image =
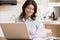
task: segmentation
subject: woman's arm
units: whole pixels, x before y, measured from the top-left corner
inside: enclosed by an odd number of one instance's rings
[[[34,36],[35,37],[39,37],[42,38],[40,37],[44,38],[47,37],[48,38],[51,34],[52,33],[51,30],[47,29],[45,29],[45,27],[43,23],[42,22],[39,17],[36,19],[36,25],[37,23],[36,27],[38,27],[38,28]]]

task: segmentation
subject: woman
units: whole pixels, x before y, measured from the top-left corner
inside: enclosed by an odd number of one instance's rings
[[[46,29],[44,27],[44,26],[41,21],[39,17],[36,16],[37,10],[37,5],[35,1],[33,0],[27,0],[22,7],[22,12],[20,16],[16,19],[16,22],[26,22],[27,26],[30,36],[32,39],[33,40],[46,40],[42,38],[44,37],[41,38],[37,36],[34,35],[38,34],[38,30]]]

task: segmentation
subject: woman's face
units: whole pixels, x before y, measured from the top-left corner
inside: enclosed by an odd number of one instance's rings
[[[28,5],[25,9],[26,16],[31,16],[34,12],[34,7],[31,3],[30,5]]]

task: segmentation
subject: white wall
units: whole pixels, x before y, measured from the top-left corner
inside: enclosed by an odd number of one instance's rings
[[[22,6],[25,1],[26,0],[17,0],[17,5],[4,5],[0,6],[0,21],[13,21],[17,18],[15,17],[18,17],[22,10]],[[47,16],[45,15],[49,13],[49,9],[48,6],[49,8],[48,4],[48,0],[35,0],[38,6],[37,15],[39,16],[43,16],[41,17],[45,16]]]
[[[20,15],[22,8],[21,10],[22,4],[26,1],[24,0],[20,1],[22,0],[17,0],[17,5],[1,5],[0,8],[0,21],[10,21],[15,19],[13,18],[17,18],[15,17],[19,16],[19,13]]]

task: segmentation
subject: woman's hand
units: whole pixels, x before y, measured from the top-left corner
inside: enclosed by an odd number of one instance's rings
[[[47,33],[47,37],[51,36],[52,34],[52,32],[50,31],[48,32]]]
[[[46,36],[47,40],[50,40],[50,36],[52,35],[52,31],[50,29],[46,29],[47,31]]]

